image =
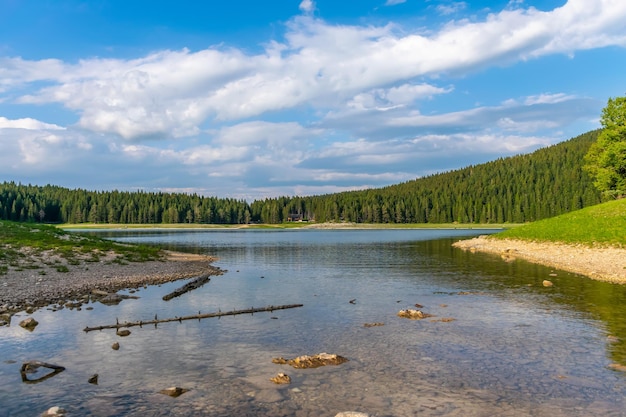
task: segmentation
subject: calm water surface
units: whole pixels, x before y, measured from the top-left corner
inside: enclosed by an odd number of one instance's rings
[[[488,232],[479,230],[205,230],[147,231],[97,232],[118,241],[156,244],[178,250],[217,256],[216,265],[228,271],[197,290],[165,303],[160,297],[181,286],[182,282],[140,289],[137,300],[126,300],[117,306],[90,304],[93,310],[39,310],[32,315],[41,323],[32,334],[16,325],[26,314],[14,318],[11,327],[0,328],[0,416],[36,416],[51,406],[60,405],[73,416],[333,416],[340,411],[357,410],[380,416],[625,416],[626,374],[608,368],[612,363],[626,363],[625,287],[600,282],[520,261],[506,262],[496,256],[464,252],[450,247],[454,240]],[[112,330],[84,333],[83,327],[166,317],[294,303],[305,304],[297,309],[131,328],[132,334],[121,339]],[[314,369],[297,369],[272,363],[272,357],[291,357],[324,352],[339,354],[350,359],[345,364]],[[35,359],[66,366],[67,370],[38,384],[22,383],[19,370],[22,362]],[[419,303],[433,318],[416,321],[398,318],[395,313]],[[172,385],[191,389],[176,399],[157,392]],[[291,376],[292,384],[277,386],[268,380],[281,371]],[[99,374],[98,386],[86,382],[95,373]],[[550,289],[540,285],[545,278],[555,282]],[[385,323],[378,327],[363,327],[372,322]],[[117,340],[121,346],[117,352],[110,347]]]

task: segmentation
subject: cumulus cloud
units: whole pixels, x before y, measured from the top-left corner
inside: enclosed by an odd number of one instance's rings
[[[16,119],[12,120],[0,116],[0,129],[4,129],[11,128],[16,129],[39,130],[62,130],[65,128],[55,124],[51,124],[42,122],[35,119],[29,118]]]
[[[257,117],[267,113],[292,109],[306,104],[321,108],[331,108],[334,103],[390,85],[398,89],[419,77],[431,76],[517,60],[526,60],[553,53],[570,53],[578,50],[613,45],[626,45],[626,33],[623,22],[626,17],[626,2],[615,0],[600,0],[592,3],[582,0],[571,0],[559,8],[545,13],[532,8],[501,11],[490,15],[482,22],[453,21],[439,31],[427,35],[417,32],[398,31],[394,26],[356,26],[334,25],[306,16],[296,17],[288,23],[284,43],[270,42],[263,53],[252,56],[240,50],[214,48],[193,52],[187,50],[159,52],[133,60],[109,59],[86,59],[74,64],[53,60],[29,61],[18,58],[4,58],[0,67],[0,86],[6,90],[13,85],[42,81],[49,85],[19,99],[24,103],[60,103],[80,115],[79,126],[96,132],[117,134],[128,140],[152,139],[156,137],[182,138],[198,134],[203,124]],[[306,11],[314,7],[314,2],[303,1],[300,6]]]
[[[481,68],[500,67],[553,54],[571,54],[584,49],[626,45],[626,2],[619,0],[571,0],[552,11],[541,11],[512,1],[505,10],[490,14],[481,20],[453,20],[435,30],[414,29],[395,25],[339,25],[313,17],[316,6],[312,0],[300,1],[301,14],[287,21],[284,35],[263,45],[260,53],[220,45],[200,50],[161,50],[133,59],[86,58],[75,62],[47,59],[0,58],[0,89],[3,105],[10,102],[25,106],[62,106],[77,116],[77,124],[65,127],[31,118],[0,118],[0,175],[9,178],[16,173],[80,171],[82,179],[113,188],[120,184],[173,189],[192,189],[225,196],[257,197],[334,191],[390,184],[441,170],[457,168],[460,160],[465,164],[484,162],[494,156],[523,152],[564,139],[555,134],[559,128],[598,113],[603,103],[567,92],[530,91],[527,96],[472,107],[464,102],[447,110],[429,111],[429,103],[437,100],[453,102],[460,93],[454,75],[465,75]],[[440,14],[460,12],[466,3],[456,2],[438,10]],[[401,0],[388,0],[385,5],[400,4]],[[183,177],[187,187],[176,186]]]
[[[305,13],[309,14],[314,12],[316,7],[314,1],[312,0],[302,0],[299,6],[299,9],[304,13]]]

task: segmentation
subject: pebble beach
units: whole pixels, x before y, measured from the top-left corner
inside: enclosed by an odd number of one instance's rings
[[[210,264],[216,259],[207,256],[170,252],[166,252],[163,260],[142,262],[115,263],[105,258],[98,262],[81,262],[77,265],[67,265],[67,272],[49,265],[41,254],[34,260],[41,264],[35,269],[10,268],[5,275],[0,275],[0,312],[15,312],[29,308],[37,308],[52,304],[62,304],[66,302],[79,299],[89,294],[94,290],[104,291],[113,293],[122,289],[137,288],[146,285],[156,285],[206,274],[217,274],[221,271]]]

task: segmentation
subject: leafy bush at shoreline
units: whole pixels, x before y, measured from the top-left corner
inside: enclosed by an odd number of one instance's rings
[[[552,218],[539,221],[504,231],[493,236],[497,238],[505,238],[541,241],[550,241],[574,244],[597,245],[606,245],[622,247],[626,247],[626,199],[620,199],[575,211]]]

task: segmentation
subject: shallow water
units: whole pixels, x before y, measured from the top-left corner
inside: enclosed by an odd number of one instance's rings
[[[160,297],[182,285],[182,281],[139,290],[139,300],[126,300],[117,306],[90,304],[93,310],[38,311],[32,315],[41,323],[32,334],[16,325],[25,315],[14,317],[11,327],[0,328],[0,416],[35,416],[57,404],[77,416],[333,416],[340,411],[357,410],[380,416],[555,416],[625,415],[626,374],[609,369],[610,363],[624,362],[624,343],[615,339],[626,340],[622,306],[626,305],[626,288],[519,261],[506,262],[493,255],[467,253],[450,246],[461,237],[485,233],[480,230],[382,230],[178,231],[98,232],[115,240],[159,244],[174,249],[218,256],[216,265],[229,271],[201,288],[166,303]],[[113,330],[84,333],[85,326],[158,318],[294,303],[305,304],[296,309],[131,328],[132,335],[118,338]],[[272,357],[291,357],[322,352],[337,353],[350,359],[343,365],[300,370],[272,363]],[[67,370],[38,384],[23,384],[19,370],[23,361],[35,359],[66,366]],[[417,303],[435,317],[418,321],[398,318],[395,313]],[[162,395],[159,391],[172,385],[191,389],[177,399]],[[278,386],[268,381],[280,371],[291,375],[292,384]],[[98,386],[86,382],[95,373],[99,374]],[[554,281],[554,287],[546,288],[540,284],[545,278]],[[116,340],[122,345],[117,352],[110,347]],[[385,326],[363,327],[372,322],[383,322]]]

